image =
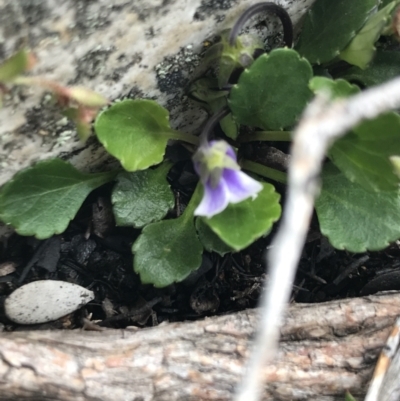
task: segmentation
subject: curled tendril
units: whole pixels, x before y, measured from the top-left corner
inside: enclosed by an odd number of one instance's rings
[[[283,28],[285,45],[290,48],[292,47],[293,43],[293,27],[291,19],[289,15],[285,9],[278,5],[274,3],[268,2],[262,2],[254,5],[247,9],[240,17],[232,28],[228,38],[230,46],[235,46],[236,40],[245,23],[252,17],[257,14],[264,11],[270,12],[276,15],[281,21]]]
[[[230,113],[230,109],[226,106],[225,106],[210,117],[203,129],[200,136],[200,143],[203,144],[207,143],[209,138],[210,132],[213,130],[217,123],[225,117]]]

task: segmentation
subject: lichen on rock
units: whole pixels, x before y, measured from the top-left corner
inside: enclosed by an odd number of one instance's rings
[[[229,27],[243,10],[257,1],[231,0],[216,1],[194,0],[189,2],[182,0],[169,1],[165,0],[66,0],[61,3],[55,0],[34,0],[20,1],[4,0],[0,5],[0,62],[26,43],[35,54],[38,62],[31,74],[49,77],[65,85],[82,85],[98,92],[111,100],[126,97],[141,96],[156,100],[169,109],[173,128],[194,132],[202,124],[206,116],[200,108],[186,99],[184,90],[201,58],[204,40],[215,37],[218,32]],[[72,124],[63,119],[42,91],[29,88],[15,88],[5,97],[3,107],[0,111],[0,184],[4,183],[18,171],[39,160],[62,155],[78,167],[92,170],[100,167],[109,158],[94,139],[84,144],[80,143]],[[314,0],[286,0],[279,3],[289,10],[295,24]]]

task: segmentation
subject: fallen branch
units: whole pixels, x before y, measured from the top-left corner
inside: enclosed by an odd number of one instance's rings
[[[65,331],[35,331],[4,333],[0,335],[0,400],[104,401],[129,400],[164,401],[191,400],[230,400],[243,371],[243,364],[249,353],[247,339],[253,335],[259,318],[258,311],[250,310],[231,315],[216,317],[194,322],[168,324],[145,330],[108,330],[101,332]],[[278,356],[262,373],[267,382],[263,399],[284,400],[298,400],[303,399],[323,401],[343,400],[345,390],[349,389],[355,396],[362,397],[371,376],[377,356],[389,333],[400,308],[400,292],[319,304],[290,305],[281,333],[282,343]]]
[[[260,399],[264,379],[263,368],[266,363],[271,363],[276,353],[279,337],[279,331],[286,306],[291,293],[294,277],[304,244],[314,205],[315,197],[319,189],[319,173],[327,150],[334,140],[339,138],[364,119],[371,119],[386,111],[392,110],[400,107],[400,77],[387,83],[367,90],[348,99],[331,101],[325,96],[318,96],[307,108],[295,132],[292,147],[292,155],[288,179],[288,193],[281,225],[268,256],[269,266],[269,280],[261,300],[263,311],[257,336],[254,344],[254,348],[245,377],[235,399],[237,401],[256,401]]]

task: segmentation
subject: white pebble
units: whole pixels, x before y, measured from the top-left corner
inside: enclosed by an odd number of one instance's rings
[[[78,309],[89,302],[94,299],[94,293],[78,285],[67,282],[50,280],[40,280],[25,285],[17,289],[6,298],[5,303],[5,312],[8,318],[16,323],[23,324],[35,324],[44,323],[58,319]]]

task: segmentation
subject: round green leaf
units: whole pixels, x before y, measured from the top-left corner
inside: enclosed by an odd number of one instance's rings
[[[124,168],[129,171],[143,170],[162,161],[167,143],[174,131],[170,129],[168,111],[164,108],[152,100],[126,100],[116,103],[106,110],[99,114],[95,122],[95,131],[99,140],[104,146],[108,152],[119,160]]]
[[[311,79],[309,85],[310,89],[315,93],[317,93],[325,90],[329,91],[331,96],[333,99],[340,98],[344,98],[349,96],[361,92],[358,86],[350,84],[350,83],[343,79],[332,80],[326,77],[318,76]]]
[[[70,221],[76,214],[88,194],[96,188],[112,180],[115,176],[115,172],[88,174],[81,173],[69,164],[59,159],[54,159],[40,162],[33,166],[18,173],[0,189],[0,218],[4,223],[12,225],[20,235],[33,235],[39,239],[44,239],[56,234],[62,233],[67,227]]]
[[[328,62],[335,58],[347,45],[364,24],[367,20],[370,14],[379,4],[379,0],[353,0],[350,2],[347,0],[317,0],[313,5],[307,14],[299,40],[296,46],[296,48],[301,55],[308,59],[310,63],[323,63]]]
[[[197,218],[195,224],[198,235],[201,242],[206,250],[210,252],[215,252],[222,256],[230,252],[233,252],[234,250],[222,241],[218,236],[218,235],[213,232],[207,224],[205,224],[202,218]]]
[[[161,220],[174,205],[174,196],[166,179],[166,175],[172,164],[164,163],[159,168],[139,171],[133,173],[123,172],[116,177],[117,183],[114,188],[112,194],[113,211],[117,225],[122,226],[132,226],[138,228],[142,227],[149,223]]]
[[[329,238],[332,245],[338,249],[346,249],[352,252],[364,252],[368,250],[379,250],[387,247],[389,243],[400,238],[400,190],[377,192],[371,192],[367,191],[359,185],[350,181],[332,164],[327,164],[322,172],[323,186],[320,196],[316,202],[316,209],[322,233]]]
[[[259,57],[250,67],[241,74],[238,84],[232,88],[229,101],[230,107],[235,118],[242,124],[260,127],[266,130],[276,130],[285,128],[293,125],[312,96],[308,83],[312,76],[312,69],[307,60],[301,58],[296,51],[289,49],[275,49],[269,55],[265,54]]]
[[[391,14],[395,6],[395,2],[393,1],[370,17],[366,23],[357,34],[340,54],[340,58],[346,61],[350,64],[355,65],[363,69],[365,69],[375,53],[375,44],[391,17]]]
[[[399,179],[393,171],[393,167],[389,157],[400,154],[400,116],[395,113],[386,113],[372,120],[367,120],[363,122],[350,133],[337,141],[328,152],[328,156],[332,161],[345,175],[350,180],[357,183],[369,191],[393,190],[399,185]]]
[[[202,254],[203,248],[197,236],[193,219],[193,214],[189,215],[185,213],[177,219],[165,220],[160,222],[152,223],[146,226],[134,244],[132,248],[134,255],[134,269],[140,276],[142,283],[154,284],[157,287],[164,287],[176,282],[182,281],[193,271],[200,267],[202,259]]]
[[[271,229],[273,223],[279,219],[281,212],[281,208],[279,202],[280,196],[272,185],[267,183],[263,183],[263,189],[254,200],[250,198],[242,202],[235,204],[229,204],[225,210],[209,219],[205,218],[203,220],[219,237],[225,243],[237,251],[245,248],[260,237],[267,234]]]

